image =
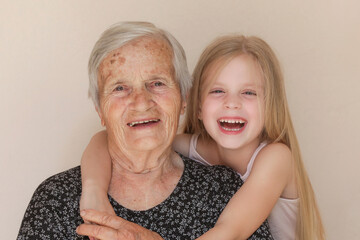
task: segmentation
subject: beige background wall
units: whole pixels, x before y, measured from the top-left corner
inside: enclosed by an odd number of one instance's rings
[[[219,34],[235,32],[261,36],[274,48],[283,66],[289,103],[306,165],[318,198],[329,239],[360,239],[360,182],[357,174],[360,169],[360,126],[360,58],[360,2],[355,0],[318,0],[314,1],[262,0],[224,0],[220,1],[200,0],[169,1],[131,0],[98,1],[82,0],[38,0],[26,1],[0,0],[0,11],[0,129],[0,204],[1,208],[0,221],[2,239],[15,239],[24,212],[34,190],[45,178],[79,164],[82,152],[91,136],[101,128],[99,120],[87,95],[87,60],[94,43],[103,30],[117,21],[132,20],[144,20],[153,22],[174,34],[183,45],[186,51],[191,71],[200,53],[207,43]]]

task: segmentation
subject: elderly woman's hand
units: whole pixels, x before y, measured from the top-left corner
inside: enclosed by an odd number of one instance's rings
[[[97,223],[95,224],[81,224],[76,230],[79,235],[83,235],[99,239],[106,240],[163,240],[163,238],[158,234],[140,226],[136,224],[123,219],[123,218],[106,213],[93,210],[82,210],[81,213],[82,218],[88,222]]]

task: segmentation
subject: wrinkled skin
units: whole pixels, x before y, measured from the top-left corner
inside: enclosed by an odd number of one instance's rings
[[[174,80],[174,70],[172,64],[172,52],[167,42],[161,39],[150,37],[143,37],[132,41],[121,47],[109,53],[99,66],[98,77],[100,107],[97,111],[103,125],[107,128],[109,152],[113,162],[112,175],[108,193],[120,204],[132,210],[146,210],[159,204],[171,194],[179,180],[183,171],[183,163],[180,157],[170,148],[177,131],[179,117],[184,111],[185,104],[182,100],[178,83]],[[96,224],[81,224],[77,230],[78,234],[100,239],[162,239],[158,234],[121,218],[110,214],[93,210],[81,211],[84,221]]]
[[[107,240],[159,240],[163,239],[160,235],[131,222],[124,220],[123,219],[113,215],[92,210],[81,211],[81,216],[87,221],[92,222],[97,224],[83,224],[79,226],[76,230],[78,234],[83,235],[89,236],[93,240],[94,238],[98,239]]]
[[[176,133],[180,114],[183,108],[179,87],[174,78],[174,70],[172,64],[172,53],[167,43],[159,39],[144,37],[132,41],[124,46],[111,52],[103,61],[99,68],[99,81],[100,107],[98,111],[100,118],[107,129],[110,153],[113,159],[122,159],[116,163],[121,164],[123,168],[136,172],[148,171],[159,163],[151,158],[162,153],[169,154],[171,144]],[[132,127],[128,125],[144,120],[153,120],[155,122],[146,126]],[[147,161],[130,161],[136,157]]]

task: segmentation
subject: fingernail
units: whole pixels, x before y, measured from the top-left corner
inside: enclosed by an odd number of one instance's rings
[[[86,211],[85,210],[81,210],[80,213],[81,216],[85,216],[86,215]]]

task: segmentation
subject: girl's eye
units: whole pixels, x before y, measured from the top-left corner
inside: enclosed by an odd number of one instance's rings
[[[245,91],[243,94],[251,96],[257,96],[256,92],[254,91]]]
[[[224,93],[224,91],[219,89],[214,89],[216,90],[212,90],[211,89],[210,94],[215,94]]]

